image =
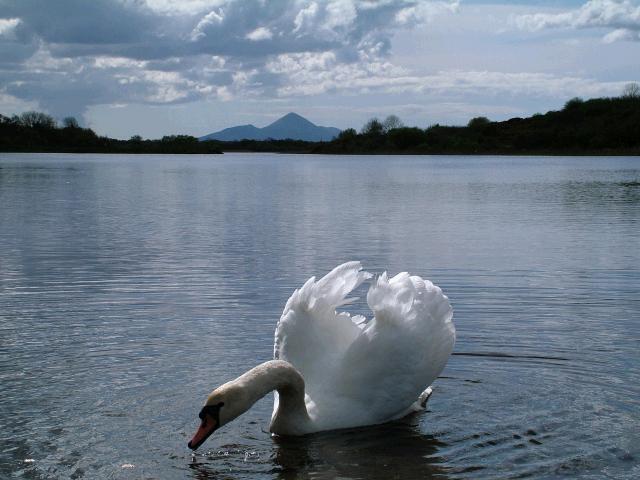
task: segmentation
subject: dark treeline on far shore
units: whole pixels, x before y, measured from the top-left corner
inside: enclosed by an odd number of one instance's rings
[[[128,140],[120,140],[99,136],[92,130],[88,128],[81,128],[73,117],[68,117],[64,119],[60,127],[51,116],[44,113],[32,111],[10,117],[0,115],[0,151],[9,152],[50,152],[83,153],[187,153],[213,154],[221,153],[220,146],[213,142],[199,142],[196,137],[185,135],[178,135],[166,136],[157,140],[144,140],[139,136],[133,136]]]
[[[349,129],[342,131],[338,137],[328,142],[309,142],[297,140],[246,140],[230,142],[211,141],[201,142],[195,137],[184,135],[166,136],[158,140],[144,140],[137,135],[126,141],[97,136],[92,130],[80,127],[73,117],[66,118],[59,127],[51,116],[37,112],[28,112],[11,118],[0,115],[0,151],[47,152],[144,153],[218,153],[222,151],[349,154],[596,154],[640,155],[640,86],[629,83],[620,97],[584,100],[577,98],[568,101],[561,110],[534,115],[528,118],[514,118],[496,123],[482,116],[471,119],[466,126],[448,126],[434,125],[425,129],[404,126],[398,117],[391,115],[383,121],[374,118],[367,122],[361,130]]]
[[[288,153],[314,153],[315,149],[323,144],[320,142],[312,142],[301,140],[290,139],[280,140],[273,139],[261,140],[250,140],[246,139],[237,141],[210,141],[201,143],[211,143],[217,145],[223,152],[265,152]]]
[[[352,129],[344,130],[335,140],[315,147],[313,151],[319,153],[351,154],[366,153],[465,154],[621,154],[640,155],[640,88],[632,83],[621,97],[585,100],[575,98],[567,102],[562,110],[539,114],[526,118],[515,118],[500,122],[494,122],[484,117],[473,118],[463,127],[434,125],[426,129],[402,126],[398,117],[392,116],[381,122],[376,119],[370,120],[359,133]]]

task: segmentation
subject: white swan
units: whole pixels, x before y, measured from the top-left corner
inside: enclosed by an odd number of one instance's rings
[[[367,302],[374,314],[371,320],[335,310],[353,301],[346,296],[372,275],[363,271],[359,262],[349,262],[337,267],[318,282],[313,276],[289,298],[275,331],[274,360],[261,364],[235,379],[217,388],[209,395],[200,415],[201,425],[188,446],[195,450],[218,428],[242,414],[267,393],[276,390],[270,432],[282,435],[302,435],[318,431],[378,424],[395,419],[422,408],[431,390],[429,386],[442,371],[453,348],[455,335],[450,303],[439,287],[417,276],[401,273],[390,279],[385,272],[373,282],[367,294]]]

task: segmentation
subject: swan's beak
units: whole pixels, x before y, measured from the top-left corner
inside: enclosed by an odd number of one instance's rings
[[[210,415],[204,415],[201,424],[198,429],[194,436],[188,444],[188,447],[193,450],[197,449],[218,427],[218,421]]]

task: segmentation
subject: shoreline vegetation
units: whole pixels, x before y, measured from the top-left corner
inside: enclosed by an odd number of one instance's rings
[[[436,124],[425,129],[404,126],[398,117],[391,115],[383,121],[374,118],[368,121],[359,132],[352,128],[344,130],[330,142],[310,142],[298,140],[282,140],[200,141],[195,137],[187,135],[173,135],[154,140],[145,140],[136,135],[125,141],[99,136],[89,128],[81,128],[73,117],[65,118],[60,127],[50,115],[38,112],[28,112],[10,117],[0,115],[0,152],[42,152],[75,153],[219,154],[223,152],[255,152],[345,154],[463,154],[480,155],[494,154],[513,155],[640,155],[640,86],[631,83],[621,97],[584,100],[577,98],[568,101],[561,110],[538,114],[525,118],[514,118],[504,121],[491,121],[485,117],[477,117],[470,120],[466,126],[443,126]]]
[[[317,146],[313,153],[347,154],[352,153],[383,154],[403,154],[540,155],[640,155],[640,95],[611,98],[598,98],[585,101],[579,98],[570,99],[561,110],[538,114],[525,118],[514,118],[504,121],[493,122],[485,117],[477,117],[470,120],[466,126],[442,126],[437,124],[425,129],[387,126],[397,124],[397,117],[389,117],[382,122],[376,119],[370,120],[359,133],[352,129],[345,130],[333,141]]]
[[[221,154],[220,146],[205,142],[199,142],[197,138],[186,135],[177,135],[165,136],[157,140],[145,140],[136,134],[128,140],[122,140],[99,136],[92,129],[80,127],[75,117],[68,117],[63,120],[62,126],[58,126],[54,118],[44,113],[31,111],[18,116],[9,117],[0,114],[0,152],[79,153],[140,154],[174,154],[178,153]]]

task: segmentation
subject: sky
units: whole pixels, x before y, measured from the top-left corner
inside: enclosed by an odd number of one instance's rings
[[[568,99],[619,95],[627,83],[640,81],[640,0],[561,0],[555,1],[403,0],[0,0],[0,113],[10,115],[29,110],[45,111],[59,120],[70,115],[102,135],[125,139],[137,134],[150,139],[172,134],[202,135],[235,125],[252,123],[260,128],[293,110],[319,125],[359,129],[370,118],[398,115],[405,124],[424,128],[434,124],[461,125],[477,115],[500,120],[561,108]]]

